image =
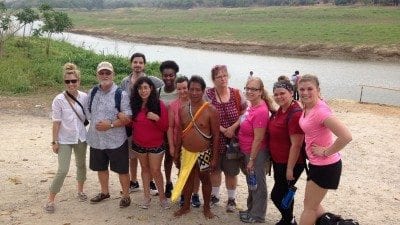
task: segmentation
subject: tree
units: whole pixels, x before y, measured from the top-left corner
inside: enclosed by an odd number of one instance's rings
[[[19,12],[15,15],[20,24],[23,26],[23,38],[25,38],[25,33],[27,23],[28,24],[30,24],[39,19],[39,15],[35,11],[30,8],[24,8],[23,10]]]
[[[39,7],[39,9],[42,13],[43,26],[38,30],[40,34],[45,33],[47,33],[47,38],[46,51],[47,57],[49,54],[51,39],[52,34],[57,33],[61,33],[73,27],[72,21],[70,17],[66,13],[62,12],[58,12],[53,9],[53,8],[46,4],[44,4]]]

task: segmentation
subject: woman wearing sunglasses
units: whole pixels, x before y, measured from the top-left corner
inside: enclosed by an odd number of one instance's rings
[[[86,179],[86,131],[84,123],[86,118],[81,104],[87,98],[87,94],[78,90],[80,83],[80,72],[75,64],[69,63],[64,64],[64,70],[63,77],[66,90],[55,97],[52,104],[52,118],[53,122],[52,131],[52,141],[51,143],[53,152],[57,154],[58,158],[58,169],[54,179],[50,187],[50,192],[48,198],[48,202],[44,205],[44,210],[49,213],[53,213],[55,209],[55,197],[62,187],[64,180],[69,170],[72,151],[74,149],[77,171],[77,175],[76,179],[78,183],[77,187],[78,191],[77,198],[81,201],[87,201],[87,196],[83,191],[83,186]]]

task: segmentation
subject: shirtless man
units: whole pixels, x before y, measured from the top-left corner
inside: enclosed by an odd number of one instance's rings
[[[190,198],[193,190],[194,178],[198,176],[202,184],[202,190],[204,201],[204,216],[209,219],[213,218],[214,216],[210,209],[211,191],[210,171],[217,167],[218,158],[219,124],[219,118],[218,111],[210,104],[202,99],[203,97],[206,85],[203,79],[199,76],[192,76],[189,82],[189,103],[182,106],[179,112],[181,119],[181,125],[178,129],[178,139],[176,145],[176,149],[180,151],[175,151],[174,156],[175,163],[181,163],[180,168],[181,168],[177,183],[173,193],[173,197],[180,194],[175,192],[181,192],[177,188],[184,185],[183,189],[184,203],[182,207],[173,214],[177,217],[185,214],[190,211]],[[209,146],[213,146],[211,150]],[[179,156],[182,159],[179,161]]]

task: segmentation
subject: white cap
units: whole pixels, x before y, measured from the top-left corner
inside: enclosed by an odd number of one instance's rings
[[[102,62],[100,62],[97,67],[97,73],[102,70],[107,70],[111,72],[114,72],[112,64],[108,62],[104,61]]]

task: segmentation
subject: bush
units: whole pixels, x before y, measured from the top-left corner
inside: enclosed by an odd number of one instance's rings
[[[52,49],[48,58],[44,51],[46,43],[45,39],[33,37],[29,38],[29,48],[25,45],[21,38],[17,37],[9,40],[6,46],[7,55],[0,59],[0,94],[28,93],[34,91],[44,88],[55,88],[60,90],[64,87],[62,74],[63,65],[68,62],[75,63],[81,72],[81,85],[85,88],[90,87],[98,83],[95,75],[98,63],[102,61],[108,61],[113,64],[116,75],[115,83],[119,84],[121,80],[131,72],[129,61],[129,57],[125,57],[110,55],[105,55],[97,54],[92,51],[82,49],[65,42],[57,41],[51,41]],[[160,77],[159,68],[160,62],[149,62],[146,67],[146,73]]]

